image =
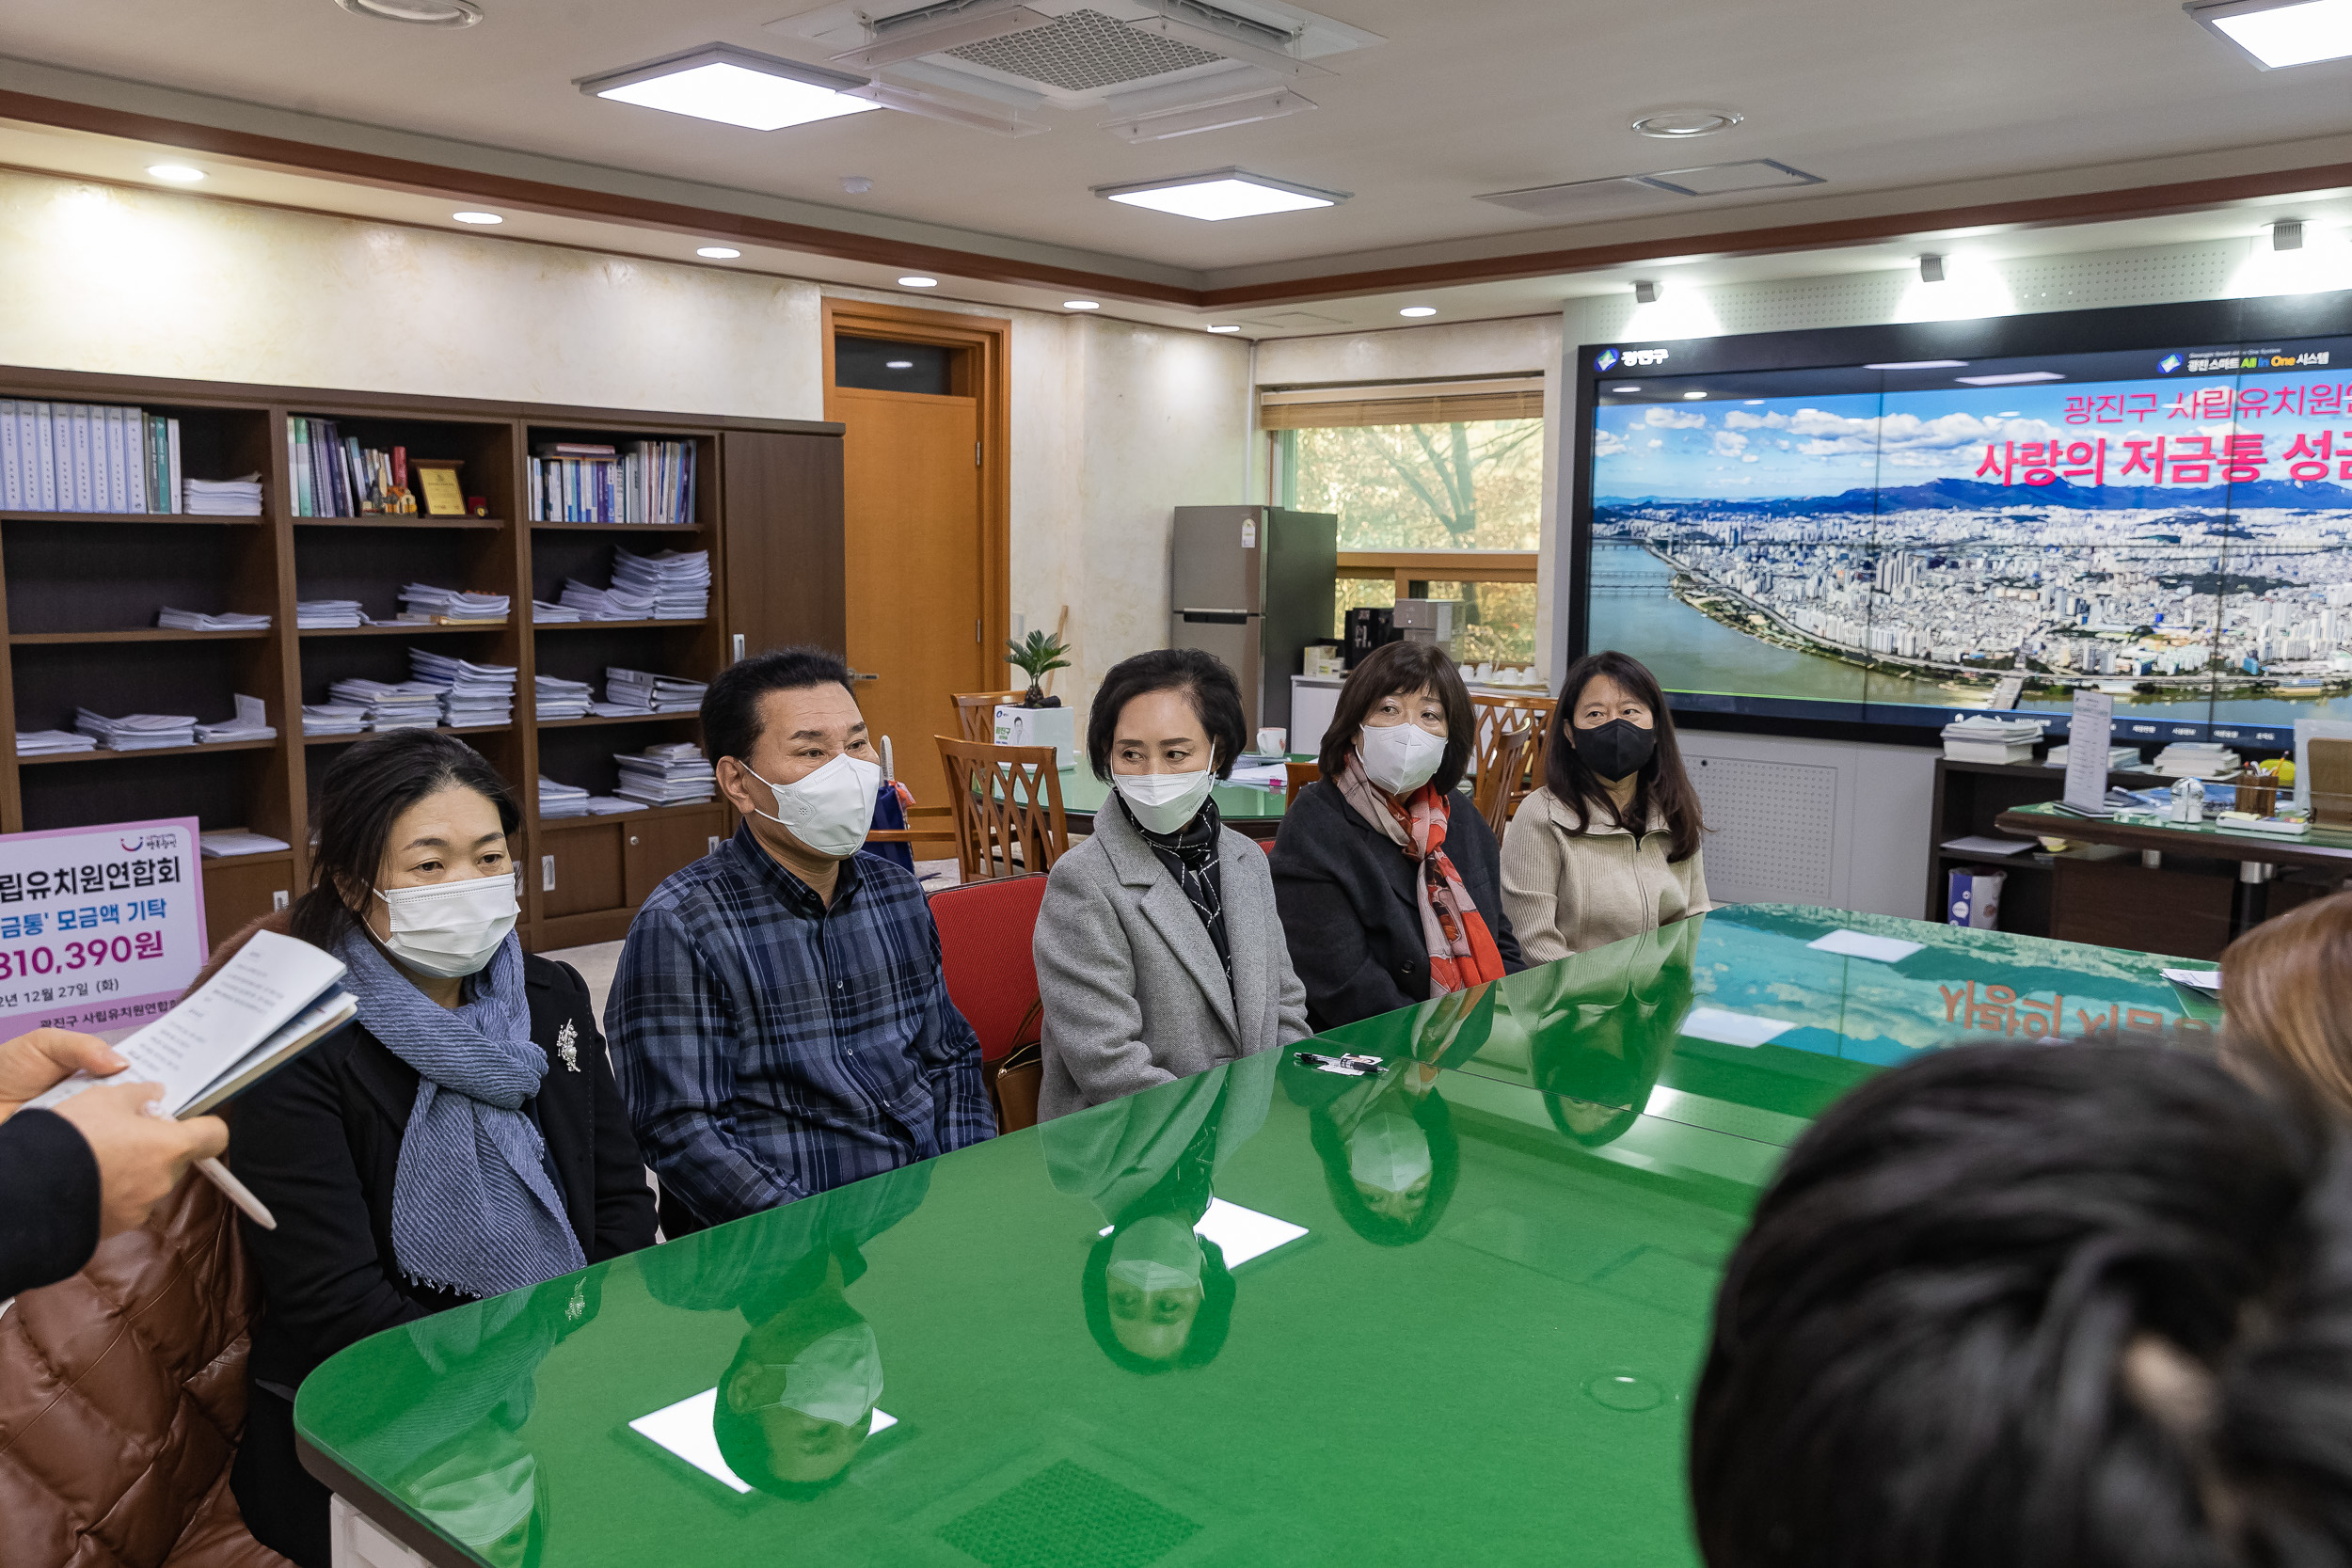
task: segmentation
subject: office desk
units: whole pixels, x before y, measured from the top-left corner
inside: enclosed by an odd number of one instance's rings
[[[1389,1058],[1375,1077],[1339,1078],[1273,1053],[367,1340],[331,1360],[302,1386],[295,1414],[310,1465],[358,1512],[338,1517],[346,1562],[696,1568],[703,1564],[1692,1564],[1682,1478],[1686,1414],[1719,1269],[1786,1145],[1820,1107],[1874,1069],[1955,1038],[2017,1040],[2111,1022],[2200,1030],[2148,957],[1830,911],[1754,906],[1721,912],[1331,1036]],[[1175,1235],[1197,1215],[1227,1267],[1204,1260],[1200,1303],[1158,1296],[1159,1323],[1113,1318],[1102,1233]],[[871,1426],[818,1428],[798,1417],[715,1415],[776,1401],[810,1344],[859,1345],[868,1326],[882,1386]],[[1397,1200],[1354,1180],[1350,1143],[1369,1135],[1428,1182]],[[1923,943],[1893,963],[1833,954],[1806,944],[1841,928]],[[827,1489],[777,1497],[740,1479],[765,1465],[837,1477]],[[520,1544],[473,1556],[456,1542],[505,1526]],[[1199,1363],[1150,1373],[1129,1340]]]
[[[2315,826],[2300,837],[2283,837],[2202,823],[2123,822],[2074,816],[2043,801],[2001,813],[1994,824],[2004,831],[2138,852],[2138,864],[2062,857],[2054,863],[2060,903],[2079,906],[2054,931],[2079,939],[2127,939],[2135,934],[2211,959],[2230,939],[2296,903],[2324,895],[2352,868],[2352,830]],[[2235,881],[2226,894],[2217,887],[2199,889],[2163,872],[2163,856],[2236,863]],[[2294,867],[2319,877],[2292,886],[2277,883],[2277,873]],[[2189,930],[2203,929],[2208,940],[2191,945]],[[2150,922],[2175,923],[2151,933]]]

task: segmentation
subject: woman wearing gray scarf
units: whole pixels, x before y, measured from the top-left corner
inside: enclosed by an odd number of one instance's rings
[[[305,1568],[327,1568],[327,1491],[299,1466],[293,1437],[293,1393],[312,1368],[357,1339],[460,1304],[533,1286],[653,1243],[656,1212],[583,982],[568,966],[521,953],[509,842],[520,815],[497,771],[460,740],[414,730],[354,744],[325,773],[310,889],[291,910],[258,922],[337,953],[359,1008],[355,1025],[305,1054],[239,1102],[237,1173],[278,1217],[276,1231],[243,1230],[262,1288],[263,1314],[252,1336],[248,1420],[231,1482],[252,1534]]]

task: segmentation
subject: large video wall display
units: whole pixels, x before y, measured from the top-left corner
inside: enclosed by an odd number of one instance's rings
[[[2352,336],[2104,352],[1657,374],[1659,355],[1604,349],[1591,356],[1585,646],[1620,648],[1648,663],[1683,709],[1938,727],[1960,711],[1992,705],[2062,716],[2081,686],[2111,693],[2122,738],[2217,738],[2284,745],[2296,718],[2352,719]]]

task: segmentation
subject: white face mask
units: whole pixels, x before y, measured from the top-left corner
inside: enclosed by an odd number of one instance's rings
[[[389,931],[382,940],[386,949],[404,965],[421,974],[449,979],[476,974],[485,966],[516,925],[519,911],[512,872],[494,876],[375,892],[388,905]]]
[[[1349,1143],[1350,1176],[1359,1183],[1391,1194],[1404,1194],[1432,1172],[1433,1163],[1425,1131],[1408,1117],[1390,1111],[1365,1118]]]
[[[846,859],[857,852],[868,833],[882,775],[880,766],[844,752],[792,784],[774,785],[745,765],[743,769],[772,791],[775,812],[757,814],[784,826],[799,842],[816,853],[834,859]]]
[[[1144,774],[1114,774],[1113,784],[1139,824],[1154,833],[1168,834],[1181,831],[1197,816],[1214,783],[1214,770],[1206,768],[1192,772]]]
[[[1369,782],[1394,797],[1406,795],[1418,789],[1434,776],[1443,760],[1448,741],[1409,721],[1387,726],[1365,726],[1360,730],[1359,755]]]
[[[1173,1216],[1152,1215],[1138,1221],[1120,1233],[1113,1245],[1107,1275],[1146,1292],[1199,1286],[1204,1259],[1196,1234]]]
[[[786,1388],[773,1404],[797,1411],[813,1418],[853,1427],[872,1410],[884,1389],[877,1342],[871,1325],[862,1321],[815,1339],[785,1366]]]

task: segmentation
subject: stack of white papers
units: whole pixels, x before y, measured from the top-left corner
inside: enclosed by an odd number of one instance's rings
[[[366,728],[368,710],[364,705],[306,705],[303,709],[303,733],[308,736],[358,734]]]
[[[419,619],[461,622],[490,622],[506,620],[510,607],[509,595],[475,594],[414,582],[404,587],[399,594],[405,608],[403,620]]]
[[[592,689],[589,683],[572,681],[547,674],[539,674],[534,677],[537,718],[542,721],[582,718],[589,715],[592,699]]]
[[[388,683],[357,678],[335,682],[330,688],[330,696],[343,704],[360,706],[365,709],[369,728],[377,731],[437,726],[441,720],[440,694],[436,687],[421,682]]]
[[[214,830],[199,833],[200,855],[204,858],[219,858],[286,850],[291,847],[287,842],[266,835],[241,830]]]
[[[609,797],[591,797],[586,803],[592,816],[600,816],[647,809],[645,802]]]
[[[652,592],[635,592],[618,587],[603,589],[567,578],[562,589],[562,605],[580,610],[582,618],[593,621],[651,619],[654,615],[657,598]]]
[[[72,753],[96,750],[97,741],[92,736],[59,730],[45,730],[30,732],[17,732],[15,739],[16,752],[20,756]]]
[[[195,744],[196,719],[192,716],[177,716],[135,714],[112,719],[85,709],[77,709],[75,728],[95,737],[103,748],[119,751],[144,750]]]
[[[278,733],[275,727],[265,722],[258,713],[248,715],[241,712],[239,718],[212,724],[199,723],[195,730],[196,742],[201,744],[274,739]]]
[[[2161,751],[2149,769],[2162,776],[2173,778],[2194,777],[2201,779],[2233,776],[2240,770],[2239,759],[2229,747],[2214,743],[2173,743]]]
[[[261,514],[262,494],[259,472],[255,472],[237,480],[215,482],[189,479],[183,482],[184,512],[191,515],[257,515]]]
[[[229,612],[215,614],[187,610],[166,606],[159,610],[157,624],[159,627],[200,631],[267,630],[273,623],[270,615]]]
[[[581,612],[566,606],[534,599],[532,603],[532,619],[534,624],[567,624],[578,623],[585,619]]]
[[[2140,752],[2138,746],[2118,745],[2108,747],[2108,768],[2110,771],[2124,770],[2137,770],[2140,767]],[[2055,768],[2065,768],[2071,757],[2071,743],[2061,742],[2051,747],[2045,756],[2046,765]]]
[[[607,667],[606,702],[632,712],[698,712],[707,689],[704,683],[626,669]]]
[[[297,629],[346,629],[359,627],[369,623],[361,602],[351,600],[320,600],[316,601],[297,601]]]
[[[589,792],[586,788],[563,784],[542,775],[537,780],[539,814],[543,819],[584,816],[590,814]]]
[[[1947,760],[2000,763],[2030,761],[2034,744],[2042,737],[2046,721],[2030,720],[2004,720],[1973,716],[1951,722],[1941,731]]]
[[[716,796],[715,769],[696,744],[689,742],[646,747],[642,753],[615,753],[621,775],[614,794],[627,799],[654,804],[702,803]]]
[[[616,547],[612,577],[614,590],[652,594],[655,600],[652,617],[663,619],[698,619],[707,615],[711,575],[707,551],[682,552],[665,551],[652,557],[641,557]]]
[[[413,681],[439,689],[443,720],[451,726],[511,723],[517,671],[516,667],[479,664],[421,649],[410,649]]]

